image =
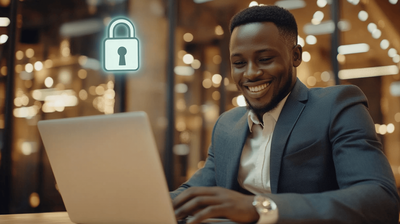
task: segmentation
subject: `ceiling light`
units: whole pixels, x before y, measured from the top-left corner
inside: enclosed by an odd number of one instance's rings
[[[188,90],[188,86],[186,84],[182,83],[177,83],[179,84],[176,84],[174,88],[175,92],[180,93],[186,93]]]
[[[338,47],[338,53],[344,55],[348,54],[352,54],[368,52],[370,48],[368,44],[364,43],[360,43],[358,44],[342,45]]]
[[[0,44],[3,44],[8,40],[8,36],[6,34],[2,34],[1,36],[0,34]]]
[[[194,0],[195,3],[199,4],[211,1],[213,0]]]
[[[7,17],[0,17],[0,27],[7,27],[10,23],[10,19]]]
[[[303,8],[307,5],[306,4],[303,0],[283,0],[275,2],[275,5],[278,6],[282,7],[288,10],[299,9],[299,8]]]
[[[72,22],[69,22],[62,24],[60,28],[60,32],[61,36],[68,37],[73,37],[82,36],[90,34],[96,33],[102,30],[104,27],[103,21],[100,19],[87,19],[85,20],[76,21]]]
[[[307,34],[310,35],[314,35],[331,34],[335,29],[335,25],[333,21],[329,20],[330,21],[324,21],[317,25],[312,24],[312,23],[307,24],[303,27],[303,31]]]
[[[363,78],[380,76],[389,75],[395,75],[399,73],[399,68],[395,65],[391,65],[389,66],[369,67],[369,68],[349,69],[340,70],[339,73],[339,78],[342,79],[348,79]]]
[[[183,76],[190,76],[194,74],[194,69],[192,67],[188,66],[176,66],[174,69],[175,74]]]

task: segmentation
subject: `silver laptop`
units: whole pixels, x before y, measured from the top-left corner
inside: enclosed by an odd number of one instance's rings
[[[109,115],[102,115],[41,121],[37,124],[60,192],[69,216],[72,222],[79,223],[160,223],[173,224],[177,223],[174,213],[159,155],[147,115],[143,112],[131,112]]]

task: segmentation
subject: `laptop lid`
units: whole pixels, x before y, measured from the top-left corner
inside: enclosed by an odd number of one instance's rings
[[[176,224],[175,218],[163,170],[158,152],[147,115],[143,112],[131,112],[109,115],[101,115],[40,121],[38,127],[60,192],[71,221],[78,223],[156,223]]]

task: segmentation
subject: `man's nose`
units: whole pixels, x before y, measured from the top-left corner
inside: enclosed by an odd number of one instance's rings
[[[262,75],[262,72],[256,64],[257,63],[251,62],[249,62],[246,70],[244,74],[245,78],[246,77],[250,80],[254,80],[258,78],[258,77]]]

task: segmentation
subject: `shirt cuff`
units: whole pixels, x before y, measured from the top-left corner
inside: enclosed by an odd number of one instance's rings
[[[262,215],[260,215],[260,217],[257,223],[258,224],[273,224],[277,223],[279,215],[278,214],[278,209],[276,204],[270,199],[271,206],[271,210],[266,213]]]

